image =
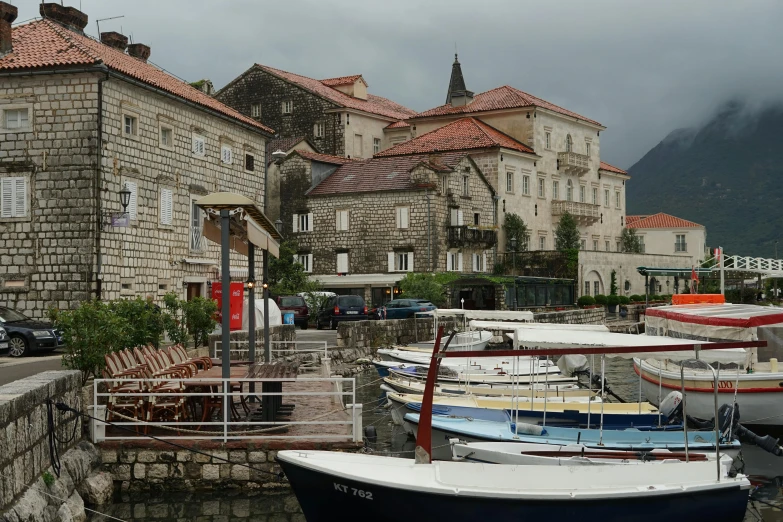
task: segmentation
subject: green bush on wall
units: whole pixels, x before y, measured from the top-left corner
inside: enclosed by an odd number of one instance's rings
[[[577,301],[578,306],[582,308],[589,306],[595,305],[596,303],[595,299],[592,296],[586,295],[582,296],[580,296]]]
[[[631,300],[629,297],[625,296],[619,296],[619,304],[623,305],[627,305],[629,304]]]
[[[615,295],[609,295],[607,298],[607,304],[610,306],[617,306],[620,302],[619,296]]]
[[[601,305],[606,305],[607,303],[607,296],[600,294],[599,294],[595,296],[595,303]]]
[[[640,296],[640,295],[635,294],[630,296],[630,302],[644,302],[645,300],[644,296]]]

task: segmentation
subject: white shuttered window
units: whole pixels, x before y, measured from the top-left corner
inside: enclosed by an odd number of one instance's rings
[[[293,232],[313,232],[313,213],[308,213],[306,214],[293,214]]]
[[[5,177],[0,180],[0,217],[5,218],[23,217],[27,215],[27,189],[25,177]]]
[[[197,134],[193,134],[192,139],[192,152],[194,155],[202,157],[205,156],[205,138],[202,136]]]
[[[336,210],[336,231],[349,231],[349,210]]]
[[[396,222],[397,228],[405,229],[409,228],[410,215],[410,211],[409,207],[397,207],[396,212]]]
[[[312,265],[313,255],[311,254],[299,254],[295,260],[303,266],[304,272],[308,273],[312,273],[313,263]]]
[[[337,273],[342,273],[340,274],[348,273],[349,269],[348,252],[344,253],[338,253],[336,257],[337,263]]]
[[[129,182],[125,182],[125,187],[131,192],[130,196],[127,211],[131,220],[137,220],[137,201],[138,187],[136,182],[131,182],[127,181]]]
[[[173,193],[171,189],[161,188],[160,191],[160,225],[172,225],[173,219]]]
[[[447,271],[457,271],[461,272],[463,269],[463,257],[461,252],[447,252]]]

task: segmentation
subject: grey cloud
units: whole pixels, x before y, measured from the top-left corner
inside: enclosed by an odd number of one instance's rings
[[[209,77],[219,88],[256,62],[318,78],[363,73],[372,91],[420,111],[443,104],[456,42],[468,88],[477,92],[508,84],[596,120],[609,127],[602,135],[602,158],[623,168],[631,165],[673,129],[697,125],[728,99],[743,99],[756,106],[783,98],[783,37],[779,25],[783,17],[783,2],[768,0],[741,2],[702,0],[649,2],[617,0],[538,2],[511,0],[469,2],[464,0],[328,1],[291,0],[286,2],[239,0],[81,0],[82,9],[91,17],[88,32],[95,34],[95,19],[124,14],[124,19],[104,22],[102,30],[121,30],[152,47],[152,61],[187,80]],[[37,1],[18,2],[21,20],[37,16]]]

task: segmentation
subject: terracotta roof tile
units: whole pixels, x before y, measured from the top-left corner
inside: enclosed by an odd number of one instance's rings
[[[364,82],[362,75],[358,73],[358,75],[345,76],[341,77],[325,79],[319,80],[323,84],[331,87],[336,86],[353,84],[356,80],[361,78]]]
[[[456,114],[468,114],[472,113],[513,108],[532,107],[539,107],[597,125],[600,123],[546,101],[542,99],[509,86],[503,86],[475,95],[471,103],[467,105],[454,107],[448,104],[425,111],[416,115],[415,118]]]
[[[600,163],[599,170],[605,170],[605,171],[628,175],[627,171],[624,170],[614,166],[605,162],[601,161]]]
[[[533,149],[475,118],[462,118],[456,121],[385,150],[375,155],[377,157],[449,151],[466,150],[501,147],[527,153],[534,154]]]
[[[315,153],[303,150],[297,150],[295,153],[306,159],[319,162],[340,165],[362,161],[344,157],[318,153]]]
[[[139,60],[89,37],[69,30],[49,20],[39,20],[13,28],[12,37],[13,51],[0,59],[0,70],[22,70],[69,66],[87,66],[105,64],[108,68],[179,97],[240,121],[246,124],[272,134],[273,130],[223,104],[185,82],[148,63]]]
[[[411,181],[410,172],[417,166],[424,163],[437,171],[449,171],[465,157],[468,153],[460,151],[434,155],[420,155],[398,156],[357,160],[344,164],[315,187],[308,192],[307,196],[325,196],[329,195],[397,190],[412,190],[420,188]]]
[[[642,229],[661,228],[703,228],[703,225],[667,214],[663,213],[659,213],[651,215],[626,216],[626,228]]]
[[[274,152],[278,150],[287,151],[302,141],[306,140],[306,137],[302,136],[298,137],[287,137],[274,139],[269,141],[267,147],[269,151]]]
[[[406,128],[410,127],[410,124],[405,121],[401,120],[390,124],[385,127],[385,129],[391,129]]]
[[[368,94],[367,100],[352,97],[337,90],[325,84],[321,81],[259,64],[255,64],[259,68],[295,84],[341,106],[399,120],[406,119],[416,114],[414,111],[385,98]],[[329,79],[332,81],[337,79]]]

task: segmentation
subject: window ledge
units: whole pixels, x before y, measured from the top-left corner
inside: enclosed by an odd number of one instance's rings
[[[0,223],[8,223],[25,222],[29,222],[33,219],[32,218],[30,214],[29,214],[25,216],[15,217],[0,217]]]
[[[171,225],[158,224],[157,228],[161,230],[175,231],[174,230],[175,226]]]
[[[0,134],[18,134],[31,133],[34,131],[32,126],[28,126],[26,127],[18,128],[14,129],[0,128]]]
[[[0,294],[7,293],[11,293],[15,294],[26,293],[31,290],[29,286],[25,286],[17,287],[12,286],[10,287],[2,286],[0,289]]]

